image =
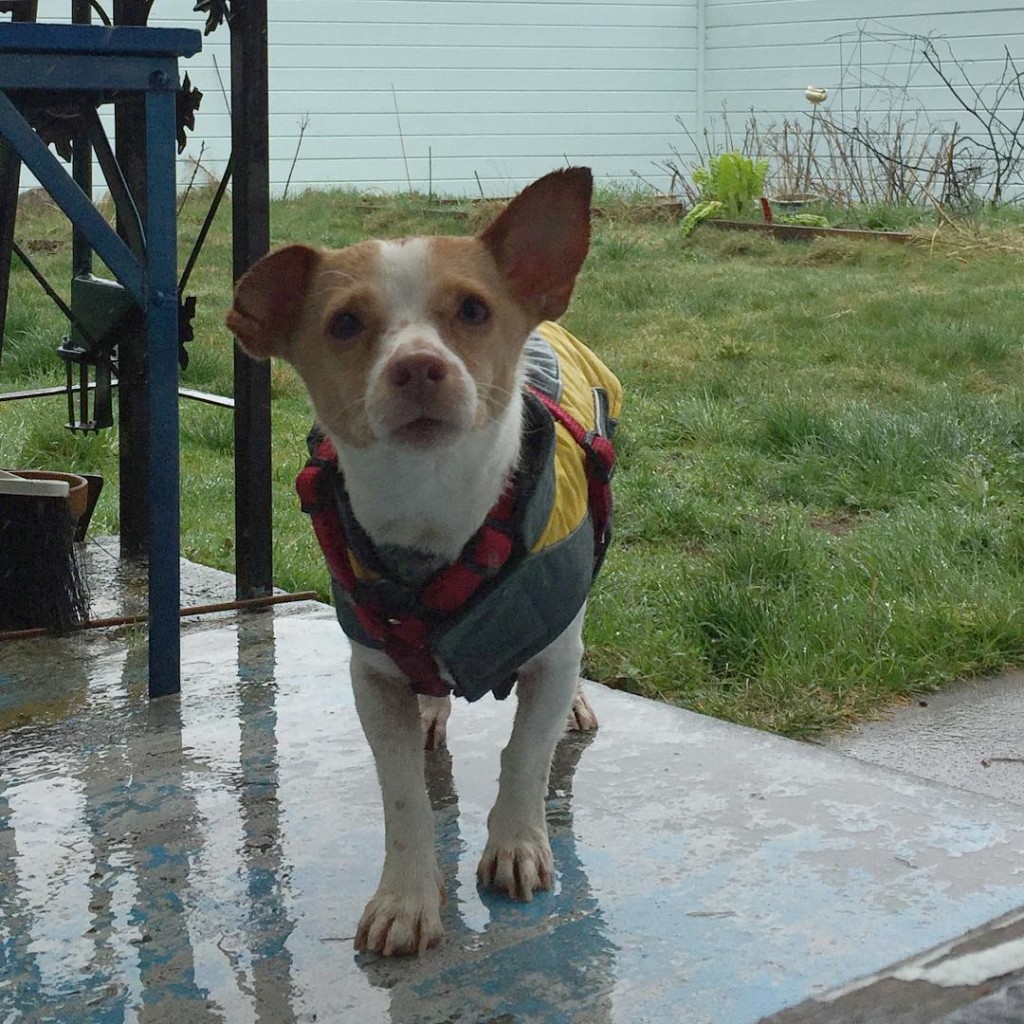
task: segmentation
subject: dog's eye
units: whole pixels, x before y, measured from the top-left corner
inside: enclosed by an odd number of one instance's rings
[[[334,338],[340,341],[348,341],[355,337],[363,328],[363,322],[356,314],[348,310],[342,310],[333,315],[328,325],[328,333]]]
[[[458,309],[458,319],[470,326],[480,326],[487,323],[490,318],[490,309],[483,300],[475,296],[469,296],[463,299]]]

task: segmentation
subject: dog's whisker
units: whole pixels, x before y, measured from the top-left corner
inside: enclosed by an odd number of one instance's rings
[[[365,416],[367,403],[365,396],[361,395],[351,401],[340,405],[336,411],[336,413],[342,416],[357,415],[361,415]]]
[[[327,268],[320,271],[319,277],[322,279],[329,277],[338,277],[347,282],[354,282],[355,278],[350,274],[343,270],[335,268]]]
[[[328,268],[321,271],[314,282],[310,286],[308,294],[312,297],[332,293],[342,286],[355,283],[356,279],[346,271]]]
[[[477,390],[481,397],[488,398],[494,396],[509,398],[516,393],[517,389],[511,389],[497,384],[481,382],[477,384]]]

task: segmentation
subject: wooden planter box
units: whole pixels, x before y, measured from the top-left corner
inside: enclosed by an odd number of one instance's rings
[[[702,222],[719,230],[734,230],[767,233],[784,240],[809,240],[815,237],[838,237],[856,240],[879,239],[895,242],[908,242],[913,236],[908,232],[871,230],[812,226],[715,219],[710,219]]]

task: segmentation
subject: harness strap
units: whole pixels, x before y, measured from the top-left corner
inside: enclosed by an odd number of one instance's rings
[[[564,427],[584,453],[589,505],[595,537],[594,572],[596,576],[611,540],[612,504],[611,480],[614,472],[615,452],[610,440],[595,430],[587,431],[567,410],[544,393],[528,384],[528,389],[545,407],[555,420]]]
[[[410,610],[397,612],[385,606],[373,589],[358,579],[352,566],[349,546],[330,485],[331,476],[336,470],[336,452],[329,438],[323,437],[295,483],[304,511],[310,515],[314,531],[332,575],[353,598],[353,611],[360,626],[409,678],[415,692],[442,697],[452,693],[452,684],[443,679],[429,643],[434,622],[466,604],[484,581],[502,570],[514,551],[516,496],[506,489],[457,561],[433,574]]]

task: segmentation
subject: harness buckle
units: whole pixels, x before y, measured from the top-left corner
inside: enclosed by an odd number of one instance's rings
[[[580,443],[586,454],[588,466],[588,477],[592,473],[601,484],[609,484],[614,474],[615,460],[614,450],[609,440],[594,429],[585,434]]]

